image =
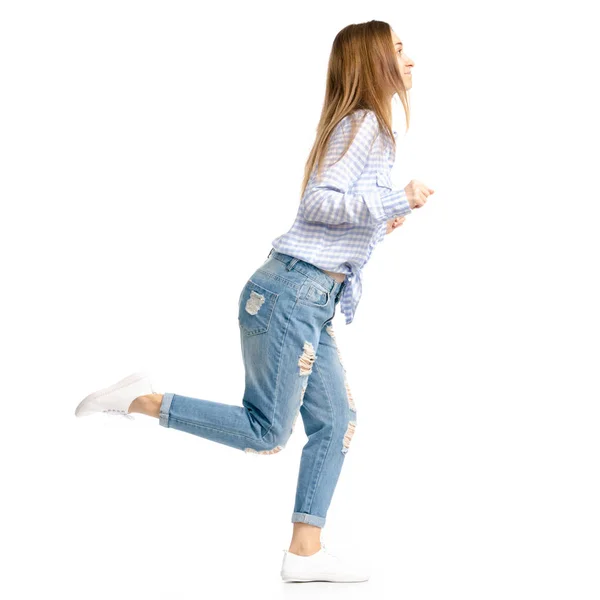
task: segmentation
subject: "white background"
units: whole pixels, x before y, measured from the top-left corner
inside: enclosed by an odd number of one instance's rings
[[[0,4],[0,104],[2,327],[2,598],[116,598],[311,597],[446,598],[598,598],[600,593],[599,384],[598,101],[596,28],[583,3],[511,2],[237,2],[221,5],[174,1],[32,2],[20,0]],[[159,428],[158,421],[138,414],[134,421],[104,416],[76,419],[73,411],[82,397],[139,369],[150,370],[156,390],[241,405],[244,383],[236,303],[248,276],[266,259],[272,240],[290,228],[298,205],[301,180],[322,105],[328,57],[335,34],[346,25],[373,19],[389,22],[414,60],[411,127],[398,150],[392,179],[398,188],[417,178],[436,192],[376,249],[364,273],[364,293],[353,323],[347,327],[338,308],[334,325],[358,411],[358,424],[321,538],[333,553],[371,566],[371,581],[357,584],[282,584],[278,570],[292,533],[291,519],[300,454],[306,439],[300,420],[284,452],[271,456],[252,455],[178,431]],[[395,127],[403,132],[403,115],[396,111]]]

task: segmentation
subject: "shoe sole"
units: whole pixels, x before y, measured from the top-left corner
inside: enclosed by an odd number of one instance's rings
[[[344,583],[359,582],[368,581],[368,578],[364,579],[337,579],[329,577],[324,575],[319,578],[318,576],[314,577],[298,577],[281,575],[283,582],[312,582],[310,581],[319,582],[335,582]]]
[[[106,388],[97,391],[87,396],[80,402],[75,411],[75,415],[79,417],[79,413],[88,402],[102,396],[113,392],[118,389],[137,382],[149,376],[146,372],[136,372],[126,377],[114,384]]]

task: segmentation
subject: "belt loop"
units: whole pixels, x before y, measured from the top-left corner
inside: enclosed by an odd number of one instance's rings
[[[267,258],[270,258],[272,254],[274,249],[272,247],[271,250],[270,250],[268,255]]]
[[[295,265],[299,260],[299,259],[294,257],[288,264],[286,267],[286,268],[289,272]]]

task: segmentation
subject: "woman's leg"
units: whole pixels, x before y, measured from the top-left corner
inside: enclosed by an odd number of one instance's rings
[[[310,529],[299,530],[299,535],[293,537],[290,551],[296,554],[312,554],[320,549],[320,529],[324,526],[327,513],[357,422],[356,409],[349,387],[332,326],[330,321],[324,325],[317,351],[318,358],[313,365],[311,377],[308,381],[300,410],[308,440],[303,448],[292,522],[312,525]]]
[[[297,299],[307,279],[300,273],[288,273],[282,263],[275,261],[286,273],[285,277],[258,269],[244,285],[238,302],[238,316],[242,356],[245,370],[245,389],[241,406],[181,395],[170,392],[143,396],[134,400],[129,410],[158,417],[160,426],[179,430],[251,453],[274,454],[283,449],[291,433],[293,417],[299,404],[302,389],[301,362],[309,360],[312,344],[299,344],[297,340],[319,338],[312,325],[293,318]]]
[[[324,343],[321,369],[328,373],[326,366],[335,356],[326,349],[328,342],[322,329],[323,315],[331,314],[332,302],[319,304],[324,297],[314,287],[314,281],[294,269],[295,260],[287,264],[273,258],[252,275],[244,287],[239,302],[240,333],[245,371],[246,386],[242,407],[166,393],[141,396],[133,401],[129,410],[158,418],[161,425],[180,430],[251,452],[273,454],[284,448],[292,430],[310,379],[317,346]],[[324,498],[297,504],[293,519],[294,527],[290,551],[299,554],[312,554],[320,549],[320,533],[329,499],[333,491],[320,487],[316,495]],[[299,477],[305,478],[304,473],[313,444],[305,451]],[[308,397],[319,396],[320,385]],[[331,292],[332,296],[340,290],[337,285]],[[307,417],[303,411],[305,426],[308,433]],[[321,472],[326,473],[329,467],[321,465]],[[311,507],[320,512],[312,514]]]

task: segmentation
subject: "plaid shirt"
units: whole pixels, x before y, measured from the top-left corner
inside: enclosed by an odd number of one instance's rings
[[[395,159],[395,154],[390,142],[381,135],[374,111],[361,109],[343,118],[332,133],[324,161],[324,166],[320,181],[316,181],[317,164],[310,177],[291,230],[272,241],[272,246],[276,251],[291,255],[326,270],[346,274],[346,283],[340,303],[347,325],[352,322],[362,294],[362,269],[368,261],[375,246],[384,239],[388,219],[409,214],[411,210],[404,190],[392,188],[391,172]],[[356,135],[346,154],[336,163],[351,135],[351,119],[356,119],[359,123]],[[399,134],[393,130],[395,139]],[[359,119],[364,114],[364,120]]]

